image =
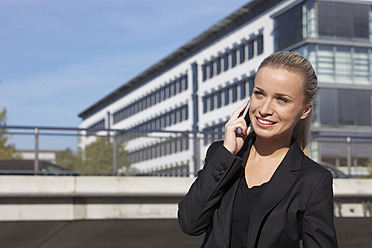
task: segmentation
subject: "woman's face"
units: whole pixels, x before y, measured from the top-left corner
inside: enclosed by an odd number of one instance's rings
[[[305,119],[311,109],[312,105],[306,106],[303,105],[304,99],[304,95],[302,89],[302,84],[303,84],[301,76],[296,73],[288,71],[284,69],[274,69],[268,66],[260,69],[255,78],[255,85],[251,99],[250,112],[250,116],[253,128],[258,137],[267,138],[279,138],[290,139],[294,128],[297,122],[301,119]]]

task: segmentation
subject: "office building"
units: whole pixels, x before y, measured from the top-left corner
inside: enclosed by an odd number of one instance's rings
[[[352,143],[352,151],[348,149],[346,141],[341,143],[333,138],[339,134],[348,135],[356,140],[360,137],[372,135],[372,0],[252,0],[242,7],[110,94],[104,97],[78,115],[82,118],[81,128],[102,128],[148,130],[173,130],[219,132],[217,135],[202,135],[200,139],[192,139],[193,134],[178,133],[172,136],[158,133],[121,133],[132,162],[132,166],[147,174],[165,175],[194,175],[203,164],[206,149],[213,139],[220,138],[230,114],[246,100],[252,92],[257,67],[264,58],[276,51],[283,50],[295,51],[307,57],[313,65],[317,73],[319,81],[319,88],[314,105],[312,134],[317,137],[330,137],[326,139],[314,139],[311,145],[311,155],[315,160],[328,162],[341,167],[351,163],[355,166],[366,166],[371,155],[371,146],[360,143]],[[81,138],[81,145],[87,144],[93,137]],[[352,153],[352,160],[346,158],[347,151]]]

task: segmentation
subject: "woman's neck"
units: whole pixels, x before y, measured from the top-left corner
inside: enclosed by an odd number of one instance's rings
[[[256,152],[262,157],[281,156],[286,154],[290,146],[291,142],[291,137],[289,137],[285,139],[281,138],[276,140],[270,139],[266,139],[258,137],[256,137],[256,139],[253,145]]]

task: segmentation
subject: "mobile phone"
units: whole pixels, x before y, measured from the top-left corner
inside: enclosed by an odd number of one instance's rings
[[[251,123],[249,116],[249,115],[248,111],[249,113],[250,103],[250,99],[242,115],[244,118],[247,124],[247,127],[249,127]],[[236,131],[237,134],[240,135],[242,134],[242,132],[241,128],[238,128]]]

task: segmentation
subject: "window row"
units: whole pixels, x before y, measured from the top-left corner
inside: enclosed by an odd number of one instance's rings
[[[87,128],[89,129],[104,129],[105,127],[105,120],[103,119],[99,121],[92,125]],[[97,133],[99,131],[97,130],[88,130],[87,133],[88,137],[89,135],[93,135]]]
[[[136,101],[121,109],[117,111],[113,114],[113,120],[114,124],[119,122],[146,109],[155,105],[184,91],[188,89],[187,74],[182,76],[149,94]]]
[[[275,28],[274,34],[275,40],[275,50],[277,51],[286,49],[307,37],[332,39],[339,40],[366,41],[371,40],[372,30],[370,27],[372,22],[372,9],[370,5],[363,4],[334,2],[328,1],[317,1],[315,5],[313,1],[306,1],[299,4],[274,18]]]
[[[173,138],[150,146],[145,148],[140,149],[129,153],[129,158],[132,164],[133,163],[137,163],[166,156],[184,151],[189,150],[189,140],[188,136],[183,136],[181,137]]]
[[[248,60],[252,59],[255,55],[259,55],[263,53],[264,45],[263,40],[263,36],[261,33],[260,35],[248,41],[244,41],[239,45],[222,54],[208,62],[202,65],[202,69],[203,81],[212,78],[212,77],[228,70],[235,67],[239,62],[239,64],[244,63],[248,58]]]
[[[372,126],[372,90],[343,89],[324,88],[320,88],[318,94],[318,98],[315,104],[316,110],[314,122],[323,125],[329,125],[333,126],[338,125],[367,126]]]
[[[203,113],[206,113],[222,107],[235,102],[238,100],[242,100],[246,98],[251,95],[253,90],[254,84],[254,79],[252,76],[251,78],[245,79],[237,82],[224,88],[218,90],[204,96],[202,100],[203,102]]]
[[[217,140],[222,140],[224,136],[225,128],[225,123],[219,123],[219,124],[205,128],[204,127],[203,132],[205,132],[203,137],[204,145],[208,145]]]
[[[188,109],[188,105],[186,104],[154,118],[133,127],[130,129],[140,130],[153,131],[160,130],[165,128],[179,123],[188,120],[189,116]],[[146,136],[147,132],[133,132],[129,135],[124,133],[123,134],[124,141],[134,139],[139,137]]]
[[[358,84],[372,84],[372,50],[368,48],[344,46],[322,45],[308,45],[298,49],[297,52],[307,57],[312,64],[317,73],[318,79],[321,83],[335,83]]]

